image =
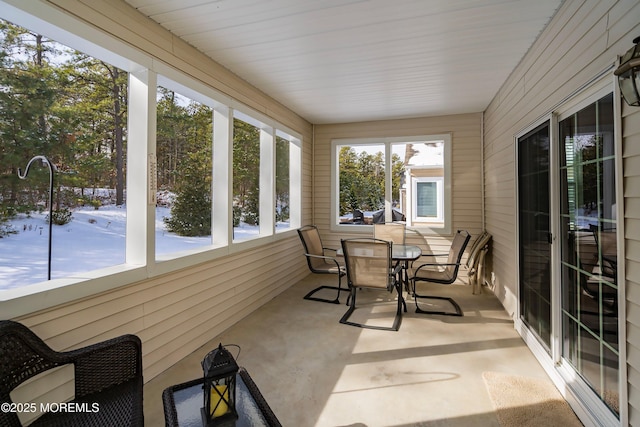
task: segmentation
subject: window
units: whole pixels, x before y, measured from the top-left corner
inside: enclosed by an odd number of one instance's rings
[[[260,228],[261,160],[261,139],[265,132],[256,126],[245,121],[234,118],[233,149],[233,239],[236,241],[249,239],[260,235]]]
[[[413,204],[416,208],[413,212],[414,214],[413,221],[424,221],[443,222],[443,202],[444,198],[443,189],[443,177],[422,177],[413,179],[414,191],[414,197]]]
[[[212,121],[213,113],[211,108],[169,89],[159,86],[157,96],[156,119],[156,155],[157,175],[156,234],[155,238],[156,256],[171,253],[177,253],[195,248],[211,245],[212,217]]]
[[[299,139],[281,130],[276,130],[275,175],[276,182],[275,187],[275,222],[276,232],[280,232],[300,227],[300,175],[301,148]]]
[[[0,132],[5,137],[11,129],[17,129],[16,138],[0,138],[0,237],[0,294],[3,301],[46,290],[55,292],[55,298],[35,298],[7,312],[13,317],[66,301],[193,265],[227,253],[230,246],[256,245],[277,239],[298,227],[301,220],[302,138],[294,131],[220,93],[114,39],[105,40],[104,34],[82,25],[69,16],[62,17],[66,31],[46,23],[46,19],[34,17],[11,6],[1,12],[30,30],[0,20],[0,127],[11,124]],[[35,161],[26,180],[19,180],[14,170],[25,167],[31,156],[46,155],[56,167],[54,194],[54,220],[66,224],[52,226],[52,282],[47,282],[47,245],[48,171]],[[37,33],[39,27],[63,39],[64,45]],[[68,46],[81,46],[94,56],[81,53]],[[19,116],[16,103],[30,110]],[[233,207],[241,219],[234,228]],[[78,26],[81,37],[71,33]],[[65,287],[80,282],[81,287]]]
[[[405,221],[408,225],[440,233],[449,233],[451,228],[450,213],[450,134],[417,137],[397,138],[333,140],[332,185],[334,193],[334,202],[332,208],[334,215],[334,228],[366,225],[376,223],[396,221]]]
[[[125,181],[127,166],[127,72],[107,62],[82,53],[25,28],[0,20],[0,112],[0,163],[2,167],[0,176],[0,238],[0,282],[2,289],[21,287],[47,280],[49,267],[51,280],[72,276],[81,277],[86,272],[125,263],[125,225],[127,214]],[[15,171],[23,169],[34,156],[46,156],[57,169],[53,174],[53,216],[49,219],[49,171],[39,161],[33,163],[25,179],[19,179]],[[51,235],[48,222],[53,221]],[[52,245],[49,253],[48,240]]]

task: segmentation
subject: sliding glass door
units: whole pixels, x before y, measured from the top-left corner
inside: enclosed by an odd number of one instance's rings
[[[519,265],[519,320],[527,332],[538,339],[531,344],[540,360],[558,371],[581,402],[589,402],[589,411],[602,425],[615,424],[620,414],[620,358],[618,302],[619,298],[618,264],[618,231],[616,183],[616,162],[614,112],[614,95],[605,91],[587,98],[517,137],[518,217]]]
[[[551,344],[551,265],[550,194],[549,190],[550,180],[550,125],[546,122],[517,139],[518,159],[518,207],[519,229],[518,235],[520,248],[519,259],[519,274],[520,318],[530,331],[534,334],[549,353]]]
[[[617,253],[617,237],[615,163],[613,109],[613,95],[609,94],[583,109],[559,121],[560,180],[560,204],[562,295],[561,307],[562,321],[562,359],[571,366],[611,410],[619,415],[619,361]]]

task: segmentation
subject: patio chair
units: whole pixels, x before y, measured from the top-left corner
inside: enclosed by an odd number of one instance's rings
[[[0,405],[12,404],[10,393],[22,383],[48,370],[73,363],[75,374],[75,398],[72,402],[92,409],[94,404],[99,404],[99,411],[66,411],[45,413],[34,421],[30,426],[97,426],[143,426],[143,377],[140,339],[133,335],[125,335],[75,350],[60,352],[54,351],[26,326],[13,321],[0,320]],[[0,425],[9,427],[22,425],[15,411],[0,411]]]
[[[350,307],[340,320],[340,323],[369,329],[398,331],[400,325],[404,300],[402,294],[402,286],[399,277],[400,267],[392,268],[392,242],[373,238],[357,238],[355,239],[343,239],[341,242],[345,259],[347,274],[348,285],[350,292]],[[397,308],[392,326],[388,327],[369,325],[348,321],[356,308],[356,295],[358,291],[366,288],[370,289],[385,290],[391,292],[395,289],[398,295],[397,302]]]
[[[466,263],[466,267],[468,271],[468,277],[469,283],[472,287],[472,292],[474,295],[478,293],[484,281],[484,260],[489,248],[489,244],[492,238],[491,234],[485,231],[483,231],[481,235],[475,240],[469,252],[469,256]]]
[[[374,238],[391,241],[395,244],[405,244],[405,224],[401,223],[374,223]]]
[[[328,256],[327,253],[332,251],[335,256],[336,250],[335,249],[324,247],[318,230],[315,225],[306,225],[297,230],[300,238],[303,245],[308,266],[311,272],[318,274],[325,274],[336,275],[338,279],[338,287],[333,286],[323,285],[316,288],[305,295],[303,299],[329,303],[339,304],[340,293],[342,290],[341,283],[342,277],[346,275],[346,271],[344,266],[340,264],[334,256]],[[315,296],[316,293],[324,289],[336,290],[337,294],[335,299],[329,299]]]
[[[608,233],[604,239],[598,239],[598,228],[594,226],[588,231],[578,231],[571,234],[569,240],[570,248],[577,251],[578,280],[583,293],[596,302],[602,302],[603,306],[613,312],[617,312],[618,298],[618,292],[616,288],[605,283],[617,284],[617,265],[603,259],[603,254],[616,248],[615,242],[609,242],[605,243],[600,240],[609,239],[615,239],[615,231],[601,231],[601,237]],[[581,311],[588,314],[590,310]]]
[[[438,263],[434,262],[422,264],[412,268],[413,272],[411,279],[413,286],[413,290],[416,306],[416,313],[427,314],[436,314],[458,316],[463,316],[463,313],[456,301],[448,297],[423,295],[417,294],[417,282],[421,281],[445,285],[453,284],[456,281],[463,254],[466,247],[471,237],[468,232],[459,230],[454,237],[450,250],[447,254],[435,254],[427,255],[435,258],[447,256],[447,263]],[[454,312],[439,310],[426,310],[420,307],[418,303],[418,299],[432,299],[448,301],[454,307]]]

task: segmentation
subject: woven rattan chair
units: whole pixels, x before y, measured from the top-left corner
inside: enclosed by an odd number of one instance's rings
[[[313,225],[306,225],[297,230],[305,251],[305,255],[310,271],[317,274],[325,274],[336,275],[338,279],[338,287],[324,285],[314,289],[304,296],[304,299],[330,303],[339,304],[340,293],[342,289],[341,284],[342,277],[346,275],[346,271],[343,265],[341,265],[334,256],[328,256],[329,252],[335,255],[336,250],[331,248],[324,247],[317,227]],[[315,294],[324,289],[336,290],[337,294],[335,299],[328,299],[315,296]]]
[[[2,320],[0,324],[0,404],[12,404],[10,393],[22,383],[50,369],[73,363],[75,370],[75,402],[80,407],[84,404],[91,409],[97,403],[99,411],[57,412],[45,413],[29,425],[50,427],[61,426],[101,427],[106,426],[143,426],[143,385],[141,347],[140,339],[133,335],[125,335],[79,349],[63,352],[54,351],[27,327],[14,321]],[[0,411],[0,427],[18,427],[22,425],[15,412]]]
[[[463,312],[457,302],[451,298],[447,297],[438,296],[418,295],[416,287],[418,282],[422,281],[427,282],[445,285],[453,284],[457,278],[458,273],[464,251],[470,239],[469,233],[465,231],[458,231],[454,238],[450,249],[447,254],[439,254],[425,255],[434,257],[447,256],[447,263],[424,263],[418,266],[413,266],[411,280],[413,284],[413,290],[416,306],[416,313],[429,314],[437,314],[459,316],[463,316]],[[439,310],[426,310],[420,307],[418,303],[418,299],[434,299],[447,301],[454,307],[454,312]]]
[[[400,267],[392,268],[392,242],[373,238],[361,238],[341,240],[346,265],[348,284],[350,292],[350,307],[341,319],[340,323],[369,329],[388,330],[398,331],[401,322],[402,310],[404,303],[402,293],[402,286],[400,280],[398,280]],[[391,291],[396,290],[398,295],[397,302],[397,309],[392,327],[374,326],[348,321],[356,308],[356,297],[357,291],[365,288]]]

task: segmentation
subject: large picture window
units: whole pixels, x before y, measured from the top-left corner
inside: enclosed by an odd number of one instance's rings
[[[349,227],[396,221],[402,221],[411,226],[444,234],[450,232],[451,197],[450,192],[450,157],[451,143],[450,134],[396,138],[334,140],[332,147],[334,155],[332,164],[334,197],[333,210],[335,219],[333,227]]]
[[[157,97],[156,153],[157,159],[157,182],[158,190],[156,212],[156,256],[171,253],[176,253],[204,246],[210,246],[212,242],[212,157],[213,113],[211,108],[172,90],[159,86]]]
[[[104,34],[89,30],[80,37],[20,12],[2,10],[30,29],[0,20],[0,207],[0,298],[5,301],[43,291],[56,291],[57,298],[35,298],[37,309],[48,307],[48,301],[69,300],[194,265],[230,253],[225,247],[238,245],[235,251],[285,237],[301,225],[302,137],[264,114],[255,111],[205,85],[134,50],[114,39],[104,41]],[[18,179],[17,168],[24,168],[33,156],[46,156],[55,168],[53,197],[52,234],[48,234],[48,169],[35,161],[26,179]],[[52,239],[50,282],[47,276],[48,237]],[[118,46],[119,55],[100,45],[104,42],[111,47]],[[54,38],[38,34],[40,26]],[[87,48],[87,54],[66,45]],[[58,34],[66,44],[53,41]],[[75,20],[68,16],[70,29]]]
[[[47,280],[49,267],[51,280],[72,276],[81,277],[89,271],[125,263],[126,190],[125,186],[127,129],[127,72],[109,63],[73,49],[28,29],[0,19],[0,182],[0,290],[21,287]],[[46,156],[56,169],[53,173],[52,215],[49,219],[49,170],[38,162],[34,163],[25,179],[19,179],[17,171],[24,168],[33,156]],[[52,244],[50,255],[48,248],[49,238]],[[49,221],[53,222],[50,236]]]

